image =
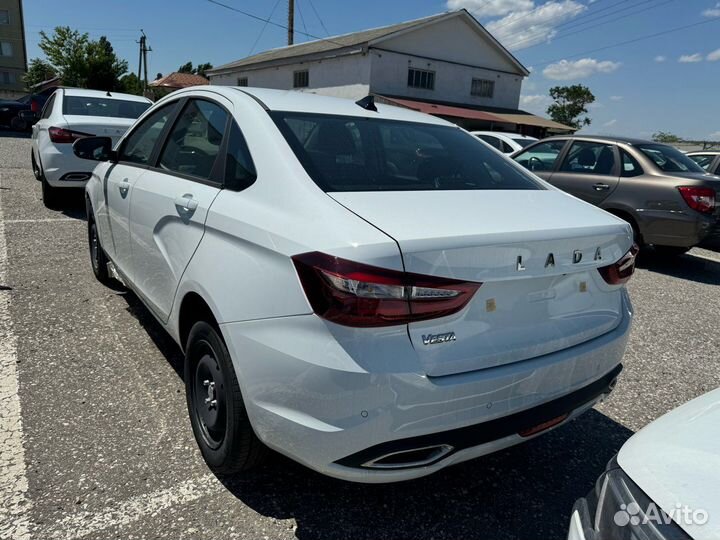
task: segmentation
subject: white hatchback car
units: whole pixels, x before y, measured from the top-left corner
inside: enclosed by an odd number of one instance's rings
[[[482,131],[472,131],[471,133],[503,153],[509,155],[528,146],[533,143],[539,140],[536,138],[516,133],[504,132]]]
[[[90,176],[92,169],[88,166],[88,162],[77,158],[72,152],[72,143],[79,138],[90,136],[108,136],[115,143],[143,112],[149,108],[152,103],[148,98],[132,95],[73,88],[60,88],[53,93],[44,106],[39,120],[34,125],[32,131],[32,141],[31,164],[36,178],[42,182],[43,202],[48,206],[53,206],[56,202],[59,189],[69,187],[83,187]]]
[[[191,424],[204,457],[214,472],[225,473],[246,469],[258,459],[262,443],[322,473],[353,481],[385,482],[411,479],[523,441],[578,415],[611,392],[619,373],[633,313],[624,284],[634,271],[632,232],[627,223],[554,188],[451,123],[405,109],[288,91],[203,86],[171,93],[146,112],[113,149],[109,138],[80,139],[74,145],[77,155],[99,161],[86,188],[92,270],[102,282],[115,275],[131,288],[185,351],[185,380]]]

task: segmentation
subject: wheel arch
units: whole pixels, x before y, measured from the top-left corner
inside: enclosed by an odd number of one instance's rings
[[[183,297],[178,312],[178,320],[177,327],[179,344],[182,350],[185,350],[190,331],[195,323],[200,321],[204,321],[211,325],[222,335],[219,327],[218,320],[210,306],[201,295],[194,291],[189,291]]]
[[[629,223],[633,229],[637,237],[638,243],[641,243],[643,237],[639,222],[635,215],[628,209],[620,207],[611,206],[611,207],[602,208],[609,213]]]

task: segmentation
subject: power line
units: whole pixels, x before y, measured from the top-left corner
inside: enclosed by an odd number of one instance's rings
[[[276,22],[259,16],[221,2],[217,0],[206,0],[209,2],[224,8],[244,15],[255,20],[262,22],[266,22],[270,25],[287,30],[289,30],[288,26]],[[332,43],[336,45],[344,47],[346,44],[339,42],[337,42],[327,38],[323,38],[309,33],[300,31],[296,29],[295,32],[314,39],[317,40]]]
[[[585,32],[598,27],[645,12],[651,9],[656,9],[676,0],[665,0],[665,1],[645,7],[636,11],[618,16],[596,24],[590,24],[596,21],[590,20],[569,26],[566,30],[576,30],[569,32],[563,33],[559,36],[553,37],[553,42],[581,32]],[[636,7],[653,0],[646,0],[640,3],[618,11],[606,14],[597,19],[602,19]],[[513,48],[524,43],[536,39],[536,35],[507,45],[508,48]],[[535,47],[542,44],[537,44],[524,48],[526,49]],[[591,26],[585,26],[589,24]],[[561,28],[559,26],[555,28]],[[583,26],[585,28],[579,28]]]
[[[331,35],[330,34],[325,26],[325,25],[323,21],[315,7],[314,4],[313,0],[309,0],[309,3],[312,9],[320,24],[327,36]]]
[[[647,35],[621,42],[612,44],[594,49],[588,50],[561,58],[537,63],[534,63],[535,66],[545,66],[569,58],[573,58],[622,46],[673,33],[694,27],[720,20],[720,17],[716,17],[701,21],[691,24],[673,28],[659,32]]]
[[[297,9],[301,20],[302,25],[305,31],[306,33],[307,31],[307,27],[305,23],[305,21],[300,5],[300,0],[296,0]]]
[[[248,56],[252,55],[256,47],[264,32],[268,25],[268,20],[263,25],[261,30],[253,44]],[[273,16],[281,0],[276,0],[268,19],[272,19]]]

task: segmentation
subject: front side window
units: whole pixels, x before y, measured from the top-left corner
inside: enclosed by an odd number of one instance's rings
[[[560,169],[563,172],[567,172],[583,174],[589,174],[610,175],[615,170],[615,154],[614,147],[608,144],[584,141],[576,141],[572,145]]]
[[[408,69],[408,87],[431,90],[434,90],[435,82],[435,71],[422,70],[413,68]]]
[[[690,158],[672,146],[661,144],[641,144],[636,147],[657,166],[662,172],[697,173],[705,173],[704,169]]]
[[[307,69],[302,71],[295,71],[293,74],[293,88],[303,88],[309,86],[309,73]]]
[[[524,148],[537,141],[535,140],[537,139],[527,138],[512,138],[512,140],[522,148]]]
[[[715,156],[710,154],[699,154],[697,155],[692,155],[688,157],[697,163],[702,168],[707,171],[713,163]]]
[[[110,98],[74,96],[65,96],[63,103],[63,115],[109,117],[135,119],[142,115],[152,104],[147,102],[123,100]]]
[[[516,156],[512,159],[532,171],[552,171],[559,156],[566,143],[566,140],[554,140],[538,144]]]
[[[2,41],[4,42],[0,42],[0,56],[3,56],[8,57],[13,55],[13,51],[12,44],[9,42]]]
[[[458,190],[531,190],[544,189],[533,178],[479,141],[456,127],[368,118],[277,111],[270,114],[309,175],[322,190],[329,192]]]
[[[119,160],[142,165],[148,165],[152,156],[153,151],[164,128],[175,109],[177,101],[163,107],[152,113],[139,124],[125,140],[120,151]]]
[[[209,180],[212,172],[213,167],[219,153],[229,114],[220,106],[212,102],[203,100],[193,99],[188,102],[169,133],[160,158],[159,167],[166,170],[196,177],[202,179]]]
[[[494,94],[494,88],[495,82],[491,80],[479,79],[473,78],[471,85],[471,95],[479,97],[488,98],[492,98]]]

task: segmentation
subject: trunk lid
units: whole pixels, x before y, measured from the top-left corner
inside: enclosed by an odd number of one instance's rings
[[[531,358],[573,346],[608,332],[619,324],[623,315],[621,288],[608,286],[595,269],[617,261],[632,246],[632,232],[628,224],[599,209],[556,190],[476,191],[329,193],[331,197],[393,238],[399,245],[406,271],[416,273],[484,283],[469,304],[459,313],[442,318],[409,324],[408,331],[427,375],[441,376],[497,366]],[[456,339],[428,343],[429,336],[454,333]]]
[[[63,115],[68,129],[92,135],[110,137],[114,146],[120,138],[136,120],[128,118],[104,117],[97,117],[81,115]]]

